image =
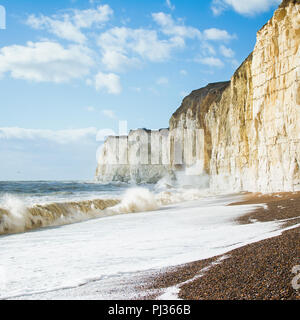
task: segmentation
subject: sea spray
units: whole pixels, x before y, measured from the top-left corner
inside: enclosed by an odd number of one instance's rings
[[[14,196],[8,194],[3,196],[2,210],[0,207],[0,234],[6,233],[11,231],[12,232],[24,232],[28,228],[31,223],[32,215],[28,215],[27,212],[26,207],[23,201]]]
[[[159,205],[156,200],[155,195],[145,188],[131,188],[126,191],[124,195],[120,204],[109,210],[111,210],[116,213],[132,213],[149,211],[153,211],[159,209]]]

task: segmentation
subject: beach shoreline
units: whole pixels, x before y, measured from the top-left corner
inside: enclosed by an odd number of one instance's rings
[[[151,241],[164,232],[165,228],[171,226],[179,228],[173,238],[170,248],[184,240],[192,249],[186,264],[167,264],[160,268],[155,266],[139,271],[126,271],[121,269],[112,276],[102,274],[98,271],[99,265],[95,265],[95,276],[89,274],[89,278],[82,278],[81,283],[65,284],[48,289],[24,291],[19,294],[3,296],[3,299],[32,300],[54,299],[63,300],[137,300],[275,300],[300,299],[299,292],[293,289],[292,282],[296,275],[292,271],[294,267],[300,265],[300,192],[267,195],[244,193],[215,199],[205,198],[196,205],[194,202],[181,204],[176,210],[171,206],[168,211],[145,213],[141,215],[123,215],[119,217],[87,221],[82,225],[71,225],[55,229],[58,234],[57,239],[70,235],[69,229],[80,235],[85,242],[90,238],[91,244],[95,243],[94,235],[101,231],[105,223],[115,228],[115,219],[121,219],[122,223],[118,226],[118,232],[123,232],[120,239],[127,239],[131,227],[135,225],[136,219],[147,222],[145,232],[152,216],[152,226]],[[85,265],[92,263],[98,255],[102,257],[102,249],[97,245],[92,255],[85,254]],[[191,238],[201,232],[202,226],[206,232],[205,236],[212,236],[215,241],[210,248],[203,242],[206,238]],[[193,233],[180,233],[181,224],[188,226],[192,209]],[[201,251],[209,248],[215,250],[214,254],[206,254]],[[59,239],[55,251],[55,258],[58,250],[63,242]],[[246,236],[236,236],[236,229],[240,232],[246,232]],[[219,219],[230,228],[220,228]],[[159,233],[153,234],[154,230],[165,224]],[[247,236],[248,230],[262,230],[252,233]],[[136,238],[130,245],[136,249]],[[164,258],[168,258],[169,251],[164,251]],[[51,231],[44,229],[42,236]],[[104,233],[113,236],[113,231]],[[33,236],[40,234],[38,232],[29,234]],[[220,231],[220,235],[212,233]],[[146,249],[141,245],[140,250]],[[16,235],[17,239],[23,235]],[[180,220],[173,221],[175,217]],[[123,225],[124,231],[120,230]],[[155,218],[159,219],[157,224]]]
[[[245,194],[245,200],[231,205],[245,205],[254,204],[263,205],[256,210],[237,219],[235,223],[244,224],[283,220],[287,220],[282,227],[290,229],[278,236],[250,244],[231,251],[225,255],[190,263],[163,271],[149,279],[147,285],[139,289],[144,292],[148,291],[154,293],[144,296],[140,296],[136,299],[162,299],[169,300],[173,299],[194,300],[300,300],[300,291],[293,288],[292,281],[296,275],[291,271],[295,266],[300,265],[300,192],[292,193],[278,193],[266,195],[260,194]]]

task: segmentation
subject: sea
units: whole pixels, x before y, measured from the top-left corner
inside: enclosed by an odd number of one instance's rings
[[[203,259],[219,256],[226,258],[230,251],[245,245],[281,234],[284,230],[284,221],[261,222],[253,221],[249,224],[238,224],[237,218],[262,206],[267,209],[267,205],[243,205],[229,206],[232,202],[242,201],[244,194],[221,194],[193,184],[175,185],[162,181],[155,185],[141,185],[118,183],[102,184],[91,181],[38,181],[14,182],[2,181],[0,185],[0,299],[100,299],[104,300],[131,299],[146,293],[137,292],[136,286],[154,275],[172,267]],[[161,297],[168,298],[167,292],[161,292]]]

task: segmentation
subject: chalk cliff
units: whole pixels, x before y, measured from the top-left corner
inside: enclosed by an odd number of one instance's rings
[[[159,131],[154,134],[155,138],[148,134],[148,141],[143,143],[135,138],[131,139],[134,135],[139,135],[141,130],[131,132],[128,138],[111,137],[105,143],[100,157],[96,176],[99,181],[117,180],[128,181],[134,177],[138,177],[138,182],[155,182],[165,174],[197,165],[197,174],[209,174],[211,188],[238,191],[242,190],[267,192],[300,190],[300,9],[300,0],[285,0],[275,12],[273,18],[257,33],[257,40],[254,50],[235,73],[229,82],[216,83],[195,91],[185,98],[181,106],[171,117],[169,132],[165,130],[162,138]],[[114,147],[111,147],[112,141],[120,140],[133,141],[129,147],[126,143],[118,147],[118,154],[132,155],[126,165],[111,164],[110,153],[114,153]],[[143,164],[141,160],[133,161],[145,145],[149,146],[146,153],[148,164]],[[152,139],[158,143],[157,148],[152,146]],[[153,163],[149,160],[154,159],[158,161]]]
[[[155,183],[163,177],[167,175],[170,170],[169,163],[169,129],[164,129],[157,131],[152,131],[144,129],[130,131],[129,136],[109,136],[102,147],[99,158],[99,162],[96,173],[96,180],[106,183],[111,182],[125,182],[148,183]]]

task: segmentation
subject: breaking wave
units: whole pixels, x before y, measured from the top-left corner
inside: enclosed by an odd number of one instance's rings
[[[125,214],[158,210],[162,206],[174,204],[182,202],[196,200],[212,194],[208,187],[208,177],[204,176],[197,176],[183,173],[178,173],[175,180],[169,177],[165,177],[152,187],[132,187],[126,190],[119,199],[99,199],[80,201],[67,202],[65,199],[61,201],[42,204],[28,204],[20,197],[10,193],[3,196],[0,203],[0,235],[25,232],[37,228],[69,224],[95,218],[121,214]],[[115,191],[113,189],[112,198]]]
[[[121,214],[126,213],[133,213],[151,211],[159,210],[160,204],[156,199],[155,195],[147,189],[143,188],[133,188],[127,190],[124,195],[122,201],[117,205],[109,210],[110,211]]]
[[[100,216],[105,214],[104,209],[117,205],[120,200],[112,199],[100,199],[76,202],[58,203],[54,203],[42,205],[35,205],[31,207],[27,207],[23,201],[15,196],[11,195],[5,195],[2,202],[0,210],[0,234],[19,233],[42,227],[63,225],[81,221]]]

